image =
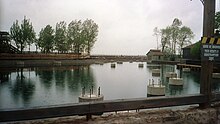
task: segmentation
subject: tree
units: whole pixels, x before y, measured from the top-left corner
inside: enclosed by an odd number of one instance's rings
[[[176,53],[176,46],[178,38],[178,36],[180,32],[178,31],[180,31],[180,27],[182,24],[182,22],[177,18],[176,17],[173,21],[172,25],[171,26],[171,51],[174,56]]]
[[[185,46],[190,44],[192,39],[193,39],[194,35],[190,28],[185,26],[182,26],[182,21],[176,18],[175,17],[172,24],[163,29],[161,29],[161,42],[162,52],[166,52],[164,53],[169,55],[167,56],[175,57],[173,56],[177,53],[176,52],[177,47],[181,56],[182,53],[182,48]]]
[[[55,35],[54,39],[55,43],[55,49],[59,52],[63,53],[68,51],[67,36],[66,23],[63,21],[60,22],[56,24]]]
[[[82,24],[81,20],[78,21],[76,20],[72,21],[68,26],[68,31],[67,35],[68,39],[68,44],[72,45],[71,46],[72,51],[75,51],[73,52],[79,54],[83,51],[84,39],[83,41],[82,28]]]
[[[181,27],[179,31],[178,39],[179,51],[181,57],[182,53],[182,48],[190,44],[191,44],[191,40],[194,38],[194,34],[193,33],[189,27],[184,26],[182,27]]]
[[[153,31],[155,33],[153,34],[156,38],[157,44],[157,50],[158,48],[158,39],[161,32],[160,31],[158,28],[159,27],[155,27]]]
[[[28,43],[29,47],[29,52],[30,50],[30,46],[33,42],[33,41],[35,38],[35,34],[34,29],[28,18],[27,20],[25,16],[23,20],[21,25],[20,27],[17,19],[16,22],[14,22],[10,29],[10,37],[15,41],[17,48],[18,48],[21,50],[21,54]]]
[[[171,34],[170,36],[171,32],[171,28],[169,26],[164,29],[161,29],[161,44],[162,50],[160,51],[164,52],[168,44],[169,45],[170,45]],[[171,47],[167,47],[169,48]]]
[[[35,36],[34,43],[36,51],[35,51],[37,54],[38,50],[39,45],[38,47],[39,43],[39,38],[36,38]]]
[[[220,11],[218,11],[217,13],[216,11],[215,18],[215,29],[216,29],[220,30]]]
[[[54,29],[53,31],[52,26],[48,25],[44,28],[42,29],[41,30],[39,34],[38,45],[41,49],[41,51],[45,52],[46,53],[52,52],[54,47]]]
[[[15,41],[17,48],[21,50],[21,54],[23,50],[25,45],[24,46],[24,42],[22,40],[22,34],[21,29],[19,25],[18,20],[16,20],[13,24],[10,29],[10,35],[11,39],[13,39]]]
[[[93,20],[89,19],[88,19],[84,21],[83,24],[83,28],[82,35],[84,35],[83,38],[86,47],[84,48],[86,49],[88,54],[90,54],[91,48],[92,48],[94,44],[97,39],[96,37],[98,36],[98,26]]]
[[[26,19],[26,17],[24,17],[24,21],[23,19],[21,26],[22,36],[23,41],[28,44],[29,48],[29,53],[30,51],[30,46],[34,41],[35,37],[35,33],[34,29],[32,25],[32,22],[31,24],[29,19]]]

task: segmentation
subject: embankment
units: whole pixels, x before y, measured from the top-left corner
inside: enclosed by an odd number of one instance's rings
[[[93,55],[89,56],[70,54],[35,54],[31,53],[33,54],[0,54],[0,67],[35,67],[44,66],[48,67],[53,66],[61,66],[80,65],[90,64],[99,63],[113,62],[120,61],[136,61],[140,62],[147,61],[147,57],[145,56],[136,56],[110,55]]]

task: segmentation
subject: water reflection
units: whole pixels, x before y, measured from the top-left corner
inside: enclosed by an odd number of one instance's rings
[[[60,91],[64,91],[65,83],[65,78],[66,70],[59,70],[55,69],[54,72],[55,79],[56,89],[57,87]]]
[[[10,73],[8,72],[0,72],[0,83],[1,83],[5,82],[9,80]]]
[[[96,88],[95,78],[93,73],[93,69],[89,66],[78,66],[56,67],[44,68],[42,67],[30,69],[25,68],[21,68],[13,69],[13,71],[3,72],[0,73],[0,81],[1,79],[0,88],[0,108],[13,108],[33,106],[60,104],[68,103],[77,102],[78,97],[81,93],[81,90],[84,86],[88,92],[91,87]]]
[[[11,90],[10,90],[12,93],[13,98],[15,101],[16,104],[17,102],[18,104],[20,97],[25,105],[28,104],[32,97],[34,93],[35,89],[35,87],[34,82],[29,78],[31,77],[24,76],[23,72],[23,68],[19,68],[17,73],[16,80],[13,80],[11,84]]]
[[[183,86],[177,86],[169,85],[169,91],[170,95],[181,95],[182,94]]]
[[[53,68],[44,69],[40,68],[36,68],[35,73],[36,71],[36,76],[39,76],[41,82],[45,87],[45,88],[49,89],[51,87],[52,83],[53,75],[53,71],[50,70]]]

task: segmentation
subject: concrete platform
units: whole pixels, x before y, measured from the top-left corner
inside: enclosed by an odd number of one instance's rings
[[[183,84],[183,78],[169,78],[169,85],[175,85],[182,86]]]
[[[123,62],[122,61],[118,61],[117,64],[123,64]]]
[[[102,95],[98,95],[100,96],[96,95],[92,94],[94,95],[86,94],[83,96],[79,96],[79,102],[90,102],[99,101],[103,101],[104,100],[104,96]]]
[[[173,72],[167,72],[165,76],[167,78],[177,78],[177,73]]]
[[[212,78],[220,79],[220,73],[213,73],[212,76]]]
[[[144,64],[143,63],[139,63],[138,66],[139,68],[143,68],[144,66]]]
[[[116,64],[112,63],[111,66],[111,68],[115,68],[116,66]]]
[[[161,85],[151,85],[153,84],[147,86],[147,96],[165,96],[165,86]]]
[[[152,69],[152,76],[159,77],[160,77],[160,69]]]

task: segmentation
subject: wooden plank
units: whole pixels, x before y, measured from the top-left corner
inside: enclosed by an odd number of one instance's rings
[[[46,118],[55,117],[69,116],[72,115],[84,114],[88,113],[89,109],[89,103],[82,103],[78,104],[72,104],[56,106],[40,107],[25,109],[18,109],[4,110],[0,110],[0,122],[9,121],[25,120],[36,119]]]
[[[23,109],[0,110],[0,122],[11,121],[24,120],[37,119],[53,117],[58,117],[74,115],[82,115],[98,113],[120,111],[142,109],[155,108],[161,107],[176,106],[195,104],[200,104],[205,102],[204,95],[197,94],[197,95],[178,96],[166,97],[145,98],[129,99],[125,99],[109,101],[93,102],[89,103],[69,104],[56,106],[42,107]]]
[[[164,64],[175,65],[181,62],[179,61],[173,61],[159,60],[152,60],[151,63],[156,64]]]
[[[177,66],[190,67],[197,68],[201,68],[201,66],[200,65],[196,65],[186,64],[177,64]]]

